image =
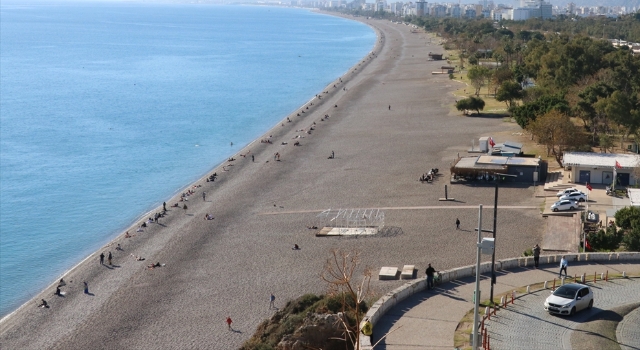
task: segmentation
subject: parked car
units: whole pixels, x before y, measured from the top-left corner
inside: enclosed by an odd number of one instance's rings
[[[556,195],[557,197],[561,197],[567,194],[569,194],[575,192],[582,192],[576,188],[566,188],[568,189],[560,190]]]
[[[568,199],[563,199],[565,200],[560,200],[551,205],[550,209],[555,212],[565,210],[572,210],[576,209],[580,206],[579,205],[577,201]]]
[[[547,298],[544,303],[544,309],[550,313],[562,315],[573,315],[578,311],[585,309],[591,309],[594,301],[594,295],[589,286],[576,283],[572,283],[561,286],[551,293],[553,294]]]
[[[586,196],[584,193],[580,192],[573,192],[571,193],[570,193],[560,197],[559,199],[561,200],[568,199],[575,200],[581,202],[587,201],[586,200]]]

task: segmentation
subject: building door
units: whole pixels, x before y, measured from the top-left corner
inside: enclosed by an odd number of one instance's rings
[[[617,173],[617,178],[616,185],[623,186],[628,186],[629,184],[630,174],[626,173]]]
[[[602,183],[606,185],[611,185],[613,181],[613,172],[603,171],[602,176],[603,180]]]
[[[579,183],[590,183],[590,171],[584,170],[580,170],[579,175]]]

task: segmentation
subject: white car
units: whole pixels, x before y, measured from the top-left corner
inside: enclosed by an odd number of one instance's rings
[[[573,315],[578,311],[585,309],[591,309],[594,301],[594,295],[589,286],[575,283],[572,283],[561,286],[551,293],[553,294],[547,298],[544,303],[544,309],[550,313],[564,315]]]
[[[569,194],[575,192],[582,192],[576,188],[567,188],[569,189],[565,189],[557,192],[559,193],[556,194],[557,197],[561,197],[567,194]]]
[[[565,200],[560,200],[551,205],[550,209],[555,212],[565,210],[573,210],[578,208],[579,207],[578,203],[574,200],[564,199]]]
[[[580,192],[573,192],[568,194],[567,194],[560,197],[559,200],[563,200],[567,199],[582,202],[586,201],[586,196],[584,193]]]

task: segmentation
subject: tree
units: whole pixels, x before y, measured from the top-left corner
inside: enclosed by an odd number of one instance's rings
[[[640,207],[630,206],[621,209],[616,212],[615,217],[616,226],[620,227],[624,234],[622,240],[628,250],[633,251],[640,251]]]
[[[500,86],[496,94],[495,99],[501,102],[506,102],[507,108],[511,109],[515,104],[515,100],[520,100],[523,96],[523,92],[522,88],[520,84],[514,81],[504,81]]]
[[[468,97],[468,98],[457,101],[456,105],[456,109],[460,111],[471,110],[476,110],[478,115],[479,113],[480,115],[480,110],[484,110],[485,102],[480,98],[479,98],[472,96]]]
[[[370,281],[373,274],[371,270],[367,268],[364,269],[361,282],[359,284],[353,285],[354,276],[361,262],[359,251],[350,252],[334,249],[330,258],[326,260],[321,277],[328,285],[328,294],[342,298],[342,306],[345,316],[342,320],[342,325],[344,329],[344,340],[352,345],[354,349],[360,349],[360,331],[359,326],[362,318],[361,309],[364,305],[364,299],[370,295]],[[351,324],[348,319],[349,315],[355,319],[355,324]]]
[[[629,230],[635,228],[640,228],[640,207],[630,206],[618,210],[615,215],[615,222],[617,226],[624,230]]]
[[[562,156],[565,150],[578,149],[586,143],[584,136],[579,128],[572,122],[568,116],[558,111],[552,110],[533,121],[527,126],[527,130],[537,139],[538,143],[546,146],[547,150],[547,155],[553,155],[560,166],[562,166]]]
[[[557,111],[561,113],[569,113],[569,107],[566,101],[560,95],[548,95],[544,94],[536,100],[524,104],[520,106],[513,108],[512,113],[516,121],[523,129],[527,128],[527,125],[533,121],[535,121],[538,116],[551,111]],[[528,91],[526,95],[530,95]]]
[[[480,66],[474,66],[468,71],[467,75],[472,85],[475,89],[475,96],[479,96],[480,89],[485,85],[486,78],[489,73],[488,68]]]

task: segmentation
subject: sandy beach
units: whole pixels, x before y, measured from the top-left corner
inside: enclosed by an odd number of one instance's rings
[[[331,249],[360,250],[365,264],[377,272],[381,266],[417,265],[421,277],[428,262],[438,270],[475,263],[475,233],[478,204],[493,205],[493,187],[448,186],[456,202],[441,202],[448,179],[450,162],[469,148],[473,139],[506,130],[520,131],[518,125],[498,119],[464,117],[453,111],[455,83],[445,75],[430,75],[447,62],[427,60],[429,52],[444,52],[423,33],[411,33],[410,27],[381,20],[358,18],[379,32],[376,47],[351,70],[318,93],[321,99],[314,98],[234,156],[235,160],[211,170],[218,175],[214,183],[203,179],[188,187],[196,192],[182,203],[179,196],[167,200],[167,215],[136,233],[137,224],[129,230],[131,239],[122,235],[65,275],[64,296],[54,296],[55,286],[50,287],[0,322],[0,349],[236,349],[253,334],[257,325],[275,312],[269,309],[269,296],[274,293],[276,308],[305,293],[323,293],[327,288],[318,276]],[[316,237],[309,225],[323,226],[324,222],[316,216],[328,208],[383,208],[390,234],[356,238],[342,237]],[[517,256],[539,241],[545,224],[537,209],[499,209],[497,259]],[[505,188],[500,189],[500,206],[533,205],[533,188]],[[396,287],[403,281],[372,281],[372,286],[379,295]],[[436,166],[443,174],[432,184],[420,183],[418,177]],[[113,266],[101,265],[98,255],[112,251]],[[226,316],[232,317],[234,331],[227,330]],[[49,308],[35,307],[41,298],[47,300]],[[491,226],[490,209],[485,212],[485,226]],[[147,265],[157,262],[166,266],[148,270]],[[89,284],[89,294],[83,293],[83,280]],[[455,229],[456,217],[462,222],[460,231]],[[206,221],[205,214],[211,214],[215,219]],[[132,255],[146,258],[136,262]],[[296,243],[302,249],[291,250]]]

